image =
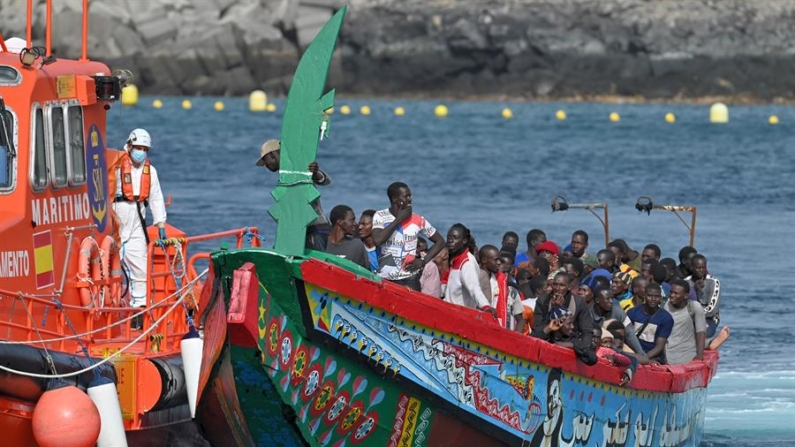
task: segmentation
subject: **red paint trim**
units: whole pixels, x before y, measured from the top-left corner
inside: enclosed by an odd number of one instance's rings
[[[379,283],[360,277],[343,269],[315,259],[310,259],[301,263],[301,272],[305,281],[413,321],[419,325],[454,334],[468,340],[525,360],[542,364],[593,379],[613,384],[620,383],[622,369],[608,364],[602,359],[597,365],[589,366],[577,361],[572,350],[553,345],[541,340],[504,329],[489,314],[450,304],[421,293],[410,291],[387,281]],[[632,388],[644,391],[680,393],[692,388],[706,387],[717,370],[718,354],[713,351],[705,351],[705,362],[693,362],[687,365],[673,366],[640,366],[632,382]]]
[[[54,273],[51,269],[50,271],[36,274],[36,284],[38,289],[53,285],[54,283]]]
[[[52,245],[51,236],[51,232],[48,230],[43,232],[37,233],[33,235],[33,240],[34,248],[38,248],[49,245]]]

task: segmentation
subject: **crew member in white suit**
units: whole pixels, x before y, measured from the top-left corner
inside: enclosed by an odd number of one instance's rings
[[[147,156],[151,146],[151,137],[145,129],[135,129],[130,134],[124,147],[125,153],[120,160],[116,172],[116,186],[114,202],[114,210],[120,220],[121,250],[121,258],[129,279],[129,303],[131,307],[145,307],[147,303],[147,251],[148,239],[145,222],[147,208],[151,209],[154,225],[159,228],[160,239],[166,239],[165,224],[167,216],[163,197],[156,168],[151,164]]]

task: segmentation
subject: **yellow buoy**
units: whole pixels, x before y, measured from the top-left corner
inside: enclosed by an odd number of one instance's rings
[[[152,107],[156,109],[159,109],[163,107],[163,102],[159,99],[155,99],[152,103]]]
[[[619,122],[620,120],[620,115],[616,112],[612,112],[611,114],[610,112],[609,118],[611,122]]]
[[[371,111],[370,107],[365,105],[360,108],[360,113],[363,115],[370,115]]]
[[[330,107],[332,108],[326,109],[325,113],[326,115],[330,115],[334,113],[334,107]]]
[[[186,99],[184,100],[183,100],[181,104],[183,109],[188,110],[192,108],[192,103],[190,100]]]
[[[277,106],[273,103],[268,103],[266,106],[265,110],[268,112],[274,112],[277,110]]]
[[[447,116],[448,114],[448,110],[447,106],[441,104],[436,106],[434,110],[434,114],[436,117],[443,118]]]
[[[709,115],[711,123],[728,123],[729,119],[729,112],[728,108],[725,104],[721,103],[716,103],[711,106]]]
[[[675,123],[676,119],[675,115],[674,114],[669,112],[670,113],[666,113],[665,117],[665,121],[668,123]]]
[[[395,108],[394,112],[396,116],[404,116],[405,114],[405,109],[402,107],[399,106]]]
[[[557,120],[558,120],[562,121],[567,119],[567,115],[565,111],[563,110],[557,110],[556,114],[555,115]]]
[[[251,92],[249,96],[249,107],[250,111],[255,112],[261,112],[266,111],[267,101],[267,95],[264,91],[260,90],[256,90]]]
[[[126,86],[122,90],[121,101],[123,106],[136,106],[138,102],[139,96],[139,92],[137,86],[131,84]]]
[[[778,124],[779,122],[779,118],[775,115],[773,115],[769,117],[769,124],[774,125]]]
[[[340,107],[340,113],[344,115],[346,115],[350,114],[351,110],[351,109],[348,105],[344,105]]]
[[[505,119],[509,119],[513,118],[513,114],[510,108],[504,108],[501,113],[502,117]]]
[[[217,111],[223,111],[225,107],[224,103],[220,101],[218,101],[214,103],[214,109]]]

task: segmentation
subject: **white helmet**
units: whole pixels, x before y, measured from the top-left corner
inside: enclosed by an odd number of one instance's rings
[[[137,128],[132,131],[129,135],[127,142],[126,141],[127,146],[144,146],[151,149],[151,139],[150,135],[147,131],[143,129]]]

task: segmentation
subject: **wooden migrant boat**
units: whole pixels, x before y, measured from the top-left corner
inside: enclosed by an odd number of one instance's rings
[[[255,236],[256,230],[243,229],[190,237],[175,227],[167,227],[168,239],[159,242],[157,228],[149,227],[148,278],[149,305],[146,310],[128,308],[123,297],[126,287],[119,251],[118,225],[112,219],[114,163],[123,152],[106,147],[106,114],[131,76],[127,71],[111,72],[106,65],[87,59],[87,1],[84,1],[83,52],[79,61],[51,56],[51,2],[47,1],[46,47],[32,46],[31,5],[29,1],[27,40],[0,38],[0,360],[0,432],[5,446],[122,446],[195,445],[200,436],[193,419],[202,341],[190,331],[192,319],[202,314],[196,306],[203,275],[196,272],[196,262],[210,255],[197,253],[188,259],[188,250],[192,243],[219,238],[236,238],[241,248],[245,235]],[[142,317],[142,329],[132,330],[131,320]],[[183,359],[182,346],[186,346],[196,355]],[[214,328],[204,328],[205,336],[212,336]]]
[[[196,416],[214,445],[398,446],[647,446],[652,447],[697,446],[702,436],[707,387],[717,368],[717,354],[708,351],[706,361],[682,366],[641,367],[629,385],[620,388],[621,370],[602,361],[592,367],[577,361],[573,351],[503,329],[487,314],[450,304],[391,284],[346,260],[320,252],[304,251],[304,227],[316,217],[308,204],[319,195],[303,169],[315,158],[318,142],[327,126],[324,111],[332,106],[333,92],[325,93],[325,80],[335,42],[345,11],[344,7],[327,23],[300,61],[286,104],[283,126],[280,180],[271,214],[279,222],[274,249],[244,249],[213,253],[209,276],[201,301],[204,328],[225,325],[224,337],[204,342],[221,348],[212,373],[204,370],[200,384],[204,405]]]

